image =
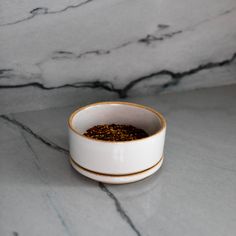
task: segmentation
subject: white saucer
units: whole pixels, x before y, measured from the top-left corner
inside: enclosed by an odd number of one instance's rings
[[[100,182],[112,184],[123,184],[135,182],[143,179],[155,173],[162,165],[164,157],[160,158],[162,159],[152,167],[146,170],[131,174],[123,175],[111,175],[99,173],[92,171],[86,169],[82,167],[77,163],[70,157],[70,162],[73,168],[81,174],[89,178]]]

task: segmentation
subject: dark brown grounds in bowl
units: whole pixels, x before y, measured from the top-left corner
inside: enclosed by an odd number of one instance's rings
[[[84,134],[86,136],[95,139],[107,141],[130,141],[140,139],[147,137],[148,137],[148,134],[143,130],[135,127],[131,125],[125,125],[113,124],[107,125],[109,124],[106,124],[102,125],[97,125],[93,127],[88,129]]]

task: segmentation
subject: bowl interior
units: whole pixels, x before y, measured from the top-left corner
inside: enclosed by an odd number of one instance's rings
[[[154,134],[161,129],[162,125],[161,120],[157,113],[144,107],[133,104],[106,103],[102,104],[96,104],[85,108],[78,111],[73,117],[71,121],[73,128],[82,135],[88,129],[96,125],[105,124],[121,124],[132,125],[136,127],[144,130],[150,135]]]

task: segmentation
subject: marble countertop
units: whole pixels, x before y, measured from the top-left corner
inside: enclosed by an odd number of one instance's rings
[[[160,93],[223,85],[235,84],[236,62],[236,29],[235,25],[236,13],[236,0],[179,0],[175,2],[171,0],[137,0],[133,1],[115,0],[42,0],[38,1],[30,0],[21,0],[20,4],[16,4],[16,1],[0,0],[0,98],[0,107],[5,106],[5,113],[9,112],[8,104],[17,104],[18,110],[47,108],[51,106],[48,101],[59,101],[65,105],[73,105],[71,97],[75,97],[77,93],[91,95],[91,89],[96,88],[98,93],[104,93],[124,98],[134,95]]]
[[[64,107],[14,113],[0,116],[0,209],[0,235],[24,236],[45,235],[102,235],[125,235],[148,235],[211,236],[234,236],[236,231],[236,148],[235,144],[236,136],[236,86],[203,89],[189,92],[174,93],[155,96],[130,98],[126,100],[151,106],[158,109],[166,116],[168,124],[165,151],[165,160],[161,169],[154,175],[142,181],[132,184],[117,186],[99,184],[84,177],[73,170],[68,162],[67,117],[76,106]],[[82,106],[89,102],[80,101],[77,105]]]

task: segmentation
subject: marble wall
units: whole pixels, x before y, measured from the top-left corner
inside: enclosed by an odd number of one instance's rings
[[[176,2],[169,0],[77,0],[42,0],[38,1],[28,0],[17,1],[0,0],[0,104],[4,112],[10,112],[13,105],[20,110],[44,108],[53,105],[60,106],[75,102],[79,99],[88,97],[92,100],[103,100],[120,98],[134,95],[178,91],[227,84],[232,84],[236,82],[236,0],[180,0]]]

